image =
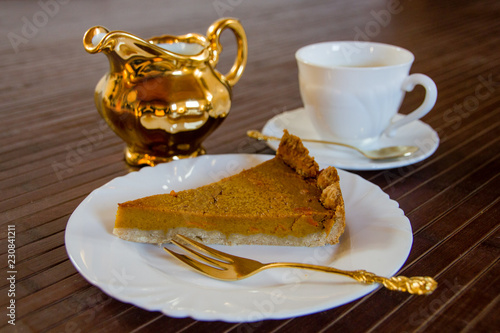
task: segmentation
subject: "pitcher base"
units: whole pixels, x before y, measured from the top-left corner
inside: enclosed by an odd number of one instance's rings
[[[197,150],[189,154],[180,154],[169,156],[159,156],[146,153],[140,152],[135,151],[129,147],[125,147],[125,159],[128,164],[132,166],[154,166],[161,163],[164,163],[176,160],[195,157],[197,156],[204,155],[207,151],[202,147],[198,148]]]

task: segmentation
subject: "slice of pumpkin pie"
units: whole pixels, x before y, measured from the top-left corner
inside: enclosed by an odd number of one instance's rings
[[[298,137],[291,135],[285,130],[275,157],[240,173],[198,188],[164,194],[155,195],[119,204],[113,233],[124,240],[148,243],[168,243],[176,233],[182,234],[207,244],[235,245],[240,244],[301,246],[320,246],[337,243],[345,227],[344,204],[339,184],[339,178],[335,167],[329,167],[320,171],[318,166]]]

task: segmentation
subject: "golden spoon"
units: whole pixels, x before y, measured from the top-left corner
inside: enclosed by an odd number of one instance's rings
[[[391,159],[402,157],[407,157],[419,150],[419,148],[415,146],[408,146],[404,145],[400,146],[390,146],[378,149],[372,150],[363,150],[354,146],[338,142],[333,142],[321,140],[304,139],[300,138],[304,142],[309,142],[316,143],[337,145],[353,149],[357,151],[366,157],[370,159],[376,160]],[[256,130],[247,130],[247,135],[252,138],[260,140],[276,140],[280,141],[281,139],[277,137],[264,135],[260,132]]]

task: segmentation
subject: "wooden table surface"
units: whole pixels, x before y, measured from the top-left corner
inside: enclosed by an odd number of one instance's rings
[[[498,332],[500,325],[498,308],[500,296],[499,235],[500,33],[500,1],[375,1],[363,0],[267,1],[225,0],[203,1],[76,1],[58,0],[0,2],[0,217],[0,266],[3,274],[0,284],[0,331],[5,332],[157,332],[290,332],[344,331],[349,332]],[[93,25],[102,25],[112,30],[124,30],[146,38],[163,34],[204,33],[212,22],[223,16],[239,17],[247,33],[249,49],[248,64],[241,80],[234,88],[233,105],[228,118],[204,143],[209,154],[245,153],[274,154],[265,144],[246,138],[246,129],[261,128],[274,115],[301,107],[294,52],[302,46],[316,42],[334,40],[368,40],[394,44],[411,50],[417,56],[411,71],[426,74],[435,80],[439,93],[436,107],[422,119],[439,133],[440,145],[431,157],[414,165],[388,170],[354,172],[378,186],[398,202],[411,222],[414,239],[410,255],[399,273],[405,275],[430,275],[440,283],[433,295],[422,297],[378,289],[362,298],[339,307],[295,318],[248,323],[204,322],[188,318],[174,318],[115,300],[85,280],[68,259],[64,241],[65,227],[72,212],[89,193],[114,178],[131,172],[123,160],[123,142],[104,125],[94,106],[93,93],[97,81],[109,68],[104,55],[87,55],[82,46],[83,33]],[[400,112],[407,113],[421,102],[423,94],[418,88],[406,97]],[[227,65],[231,50],[230,46],[221,66]],[[89,133],[94,133],[96,141],[89,146]],[[7,267],[11,258],[15,258],[15,267]],[[5,309],[14,301],[15,311]],[[88,150],[77,149],[86,143]]]

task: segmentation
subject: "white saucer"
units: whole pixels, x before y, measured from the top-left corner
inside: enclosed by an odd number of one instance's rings
[[[356,170],[376,170],[396,168],[413,164],[421,161],[432,155],[436,150],[439,144],[439,138],[437,132],[424,122],[418,120],[405,125],[397,130],[396,134],[392,139],[384,135],[374,143],[364,146],[363,149],[375,149],[395,145],[413,145],[421,148],[417,152],[409,157],[389,160],[378,161],[370,160],[353,150],[346,148],[330,145],[311,143],[303,143],[309,150],[311,154],[319,164],[331,165],[341,169]],[[306,112],[302,107],[295,110],[282,113],[274,117],[267,122],[262,131],[266,135],[281,137],[285,128],[291,133],[302,138],[315,139],[321,139],[315,130]],[[277,149],[279,141],[268,141],[268,146],[275,150]],[[405,115],[397,114],[395,120],[401,119]]]

